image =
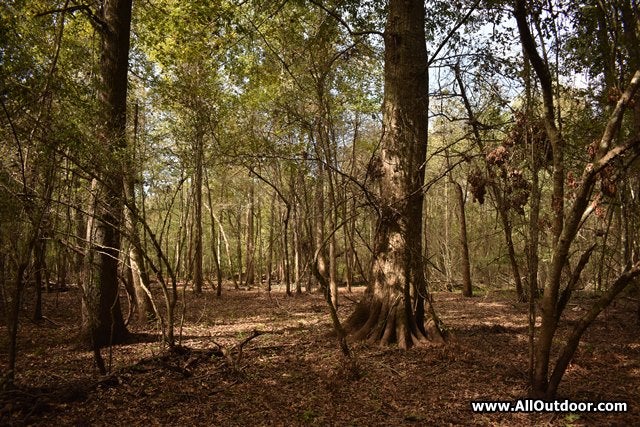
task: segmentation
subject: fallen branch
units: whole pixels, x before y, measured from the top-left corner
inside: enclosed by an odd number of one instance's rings
[[[238,345],[236,347],[238,350],[238,354],[235,361],[236,366],[239,364],[242,358],[243,354],[243,347],[249,342],[255,338],[263,334],[263,332],[254,329],[251,335],[244,340]]]
[[[254,329],[249,337],[229,348],[226,347],[214,341],[214,345],[218,346],[220,352],[220,356],[224,356],[226,360],[228,365],[233,372],[237,372],[239,370],[238,368],[243,356],[243,350],[244,346],[252,340],[256,338],[261,335],[265,334],[265,332]],[[234,352],[238,352],[237,353],[234,358]]]

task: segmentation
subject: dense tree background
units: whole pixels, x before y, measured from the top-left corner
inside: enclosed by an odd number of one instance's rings
[[[28,319],[43,323],[43,292],[79,287],[82,291],[82,341],[91,346],[98,368],[105,370],[101,348],[123,341],[134,325],[157,325],[163,344],[174,349],[189,291],[203,299],[223,296],[227,289],[261,289],[276,294],[324,293],[345,357],[353,357],[346,343],[359,339],[406,348],[446,339],[446,325],[441,322],[431,292],[462,292],[468,297],[508,289],[529,318],[528,384],[533,395],[552,399],[587,327],[621,294],[637,302],[640,248],[640,81],[640,7],[635,0],[579,1],[319,1],[313,0],[188,2],[173,0],[126,1],[10,0],[0,4],[0,283],[8,347],[4,387],[13,387],[19,366],[20,324]],[[565,309],[578,291],[594,296],[580,319],[566,324]],[[367,291],[343,327],[337,311],[353,289],[366,284]],[[572,328],[566,339],[556,339],[563,324]]]

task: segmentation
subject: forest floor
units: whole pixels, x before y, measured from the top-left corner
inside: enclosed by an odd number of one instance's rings
[[[613,414],[577,413],[472,413],[470,401],[483,400],[514,401],[527,396],[528,325],[526,304],[516,303],[513,292],[494,292],[468,299],[453,293],[435,293],[435,305],[453,336],[447,345],[432,345],[404,351],[352,343],[362,376],[353,378],[339,350],[322,295],[315,293],[286,298],[280,291],[226,289],[218,300],[209,289],[201,296],[185,291],[188,310],[184,317],[181,338],[182,352],[164,354],[156,329],[131,324],[132,342],[102,351],[111,372],[106,377],[98,375],[91,352],[78,348],[80,290],[71,288],[68,292],[44,294],[45,322],[40,325],[24,320],[20,328],[17,391],[3,394],[0,425],[216,425],[343,425],[347,426],[442,425],[640,425],[640,328],[636,320],[636,304],[625,298],[607,310],[586,333],[577,354],[567,372],[558,394],[573,401],[626,401],[630,412]],[[593,299],[584,294],[568,306],[569,325],[581,315]],[[363,290],[358,288],[353,294],[342,293],[340,315],[346,319]],[[6,326],[0,327],[0,364],[6,367]],[[242,357],[238,357],[238,346],[256,330],[263,333],[242,345]],[[230,357],[218,354],[218,343]]]

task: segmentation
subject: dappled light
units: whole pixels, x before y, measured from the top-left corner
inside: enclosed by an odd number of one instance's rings
[[[185,294],[192,315],[184,323],[181,344],[185,350],[166,358],[163,343],[157,340],[125,343],[110,350],[109,374],[105,377],[96,376],[91,352],[78,349],[73,338],[79,331],[74,310],[78,289],[58,295],[46,294],[44,300],[45,313],[57,308],[48,325],[24,324],[22,332],[25,336],[19,380],[25,392],[36,397],[38,406],[30,419],[40,425],[70,425],[102,419],[126,401],[128,410],[118,412],[118,424],[157,423],[223,425],[265,425],[290,420],[294,423],[393,425],[408,423],[470,425],[527,423],[563,425],[567,418],[552,414],[471,414],[469,407],[470,400],[487,399],[511,400],[527,396],[526,350],[527,346],[526,304],[514,304],[512,292],[469,301],[460,295],[436,293],[433,299],[452,335],[449,345],[418,348],[406,353],[354,343],[353,350],[360,363],[366,360],[361,379],[351,379],[331,331],[323,296],[317,293],[274,302],[264,290],[234,291],[232,284],[223,300],[212,300],[212,291],[204,290],[205,299],[189,291]],[[594,324],[568,370],[560,394],[570,394],[573,400],[627,400],[632,402],[640,400],[639,329],[632,321],[627,304],[611,310]],[[633,411],[625,415],[581,414],[579,421],[585,424],[614,424],[640,421],[640,413]],[[235,366],[223,355],[215,356],[219,344],[225,352],[252,335],[254,329],[263,333],[245,344],[240,362]],[[153,327],[138,325],[131,332],[154,334]],[[341,317],[347,316],[352,308],[348,305],[340,309]],[[23,400],[17,399],[15,404],[30,409]],[[439,405],[447,405],[447,411],[433,411]],[[615,344],[603,347],[615,335]],[[578,298],[578,303],[589,301],[587,296]],[[361,288],[353,297],[362,296]]]
[[[286,0],[142,1],[2,0],[0,12],[0,425],[242,425],[552,425],[640,425],[640,7],[637,0],[489,0]]]

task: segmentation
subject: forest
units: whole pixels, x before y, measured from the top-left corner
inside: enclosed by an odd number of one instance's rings
[[[0,402],[0,425],[640,425],[640,2],[636,0],[250,0],[3,0],[0,4]]]

